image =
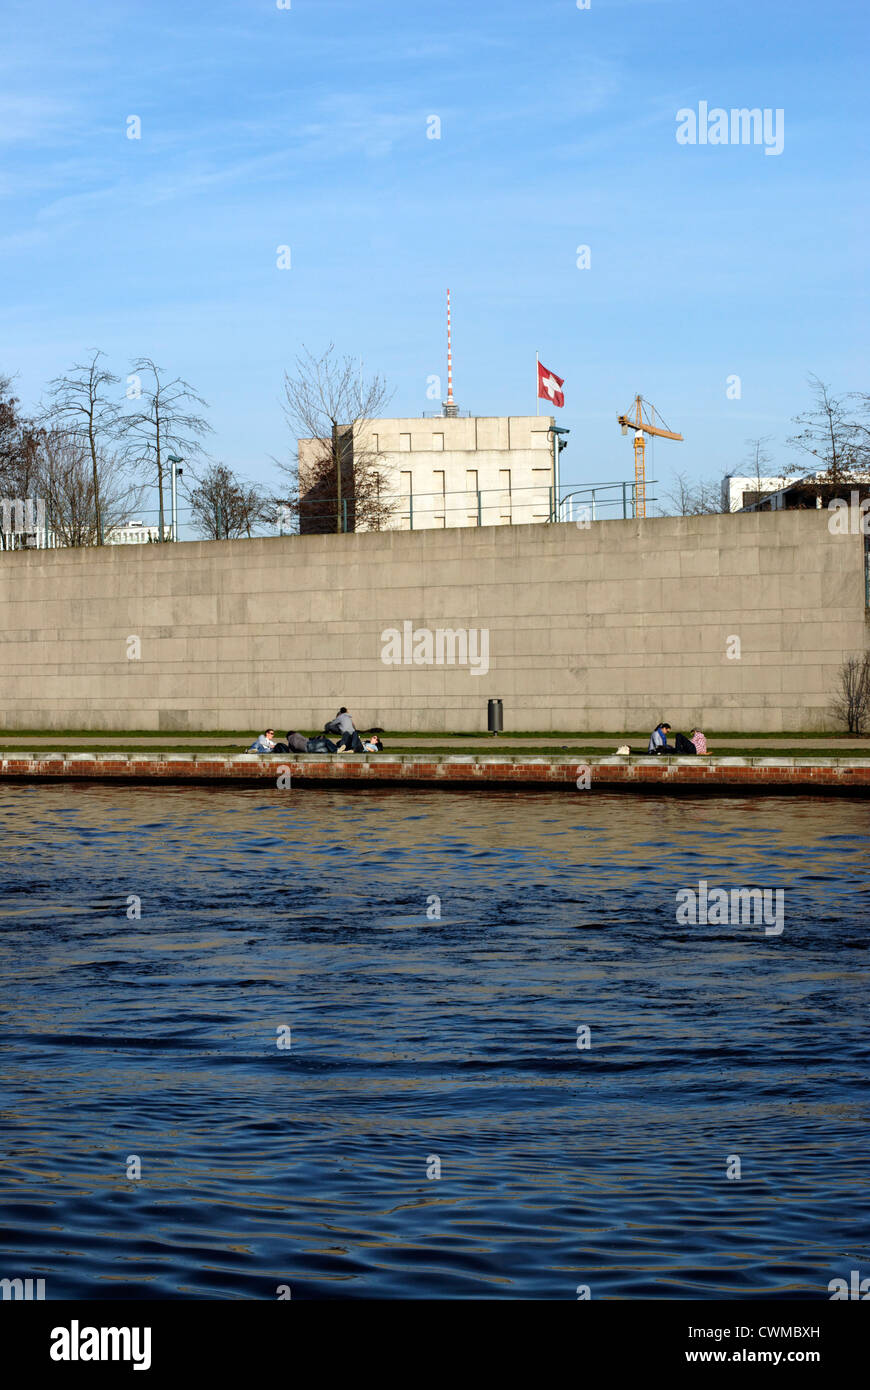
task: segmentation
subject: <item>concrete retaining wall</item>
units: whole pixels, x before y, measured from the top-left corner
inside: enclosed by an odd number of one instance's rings
[[[826,512],[807,511],[602,522],[585,529],[570,524],[521,526],[0,554],[0,727],[111,730],[317,729],[345,703],[361,727],[474,731],[484,728],[487,697],[504,699],[506,730],[615,731],[651,727],[665,716],[675,727],[770,732],[832,728],[830,705],[842,659],[865,649],[862,536],[831,536]],[[462,629],[488,633],[489,671],[483,675],[453,664],[384,664],[382,633],[409,621],[415,630]]]
[[[641,757],[571,758],[517,756],[357,755],[348,756],[292,755],[240,755],[228,758],[179,754],[16,754],[0,759],[0,780],[115,780],[145,782],[240,782],[276,786],[279,778],[289,778],[289,784],[320,782],[347,783],[424,783],[446,785],[548,785],[581,792],[600,790],[744,791],[751,794],[789,791],[870,795],[870,759]]]

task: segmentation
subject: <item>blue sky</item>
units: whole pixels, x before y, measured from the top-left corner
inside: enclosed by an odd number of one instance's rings
[[[318,351],[331,341],[389,380],[393,414],[421,414],[430,373],[445,377],[444,291],[453,291],[455,396],[477,415],[534,413],[534,353],[567,381],[562,423],[572,430],[562,479],[582,483],[630,477],[633,456],[614,419],[640,390],[686,442],[657,444],[655,475],[666,483],[673,468],[704,478],[739,469],[747,437],[772,433],[775,462],[786,462],[790,417],[809,403],[806,375],[813,370],[842,392],[867,387],[862,279],[866,257],[866,19],[856,3],[665,0],[527,0],[294,0],[288,11],[267,0],[80,5],[7,2],[0,65],[0,260],[4,288],[0,369],[18,374],[18,393],[33,406],[49,379],[99,346],[122,377],[140,354],[189,379],[210,404],[211,453],[254,479],[269,481],[290,443],[280,407],[281,375],[303,344]],[[779,156],[756,146],[680,146],[675,113],[699,104],[784,109],[785,145]],[[278,246],[291,246],[292,269],[276,268]],[[741,400],[725,397],[730,374],[741,377]],[[591,247],[591,269],[575,266],[580,244]],[[130,115],[141,117],[141,140],[126,138]],[[441,140],[426,139],[431,115],[441,118]]]

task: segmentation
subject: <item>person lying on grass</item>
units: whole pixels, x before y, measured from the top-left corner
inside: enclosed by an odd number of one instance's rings
[[[283,743],[275,742],[274,729],[267,729],[264,733],[260,734],[253,744],[246,751],[256,753],[285,753],[290,751],[287,745]]]

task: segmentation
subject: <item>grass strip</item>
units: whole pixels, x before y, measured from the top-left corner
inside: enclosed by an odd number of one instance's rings
[[[166,739],[167,746],[175,740],[188,738],[209,739],[222,743],[250,744],[261,730],[190,730],[175,731],[147,729],[115,730],[83,730],[77,729],[47,730],[43,728],[7,729],[0,731],[0,737],[31,738],[44,742],[48,740],[81,740],[94,745],[100,738],[123,739]],[[807,732],[722,732],[705,730],[708,741],[731,742],[770,738],[786,738],[793,742],[866,739],[870,747],[870,735],[853,735],[840,730]],[[576,743],[591,739],[602,739],[633,743],[648,740],[650,730],[627,732],[597,731],[571,731],[567,732],[506,730],[500,735],[505,739],[531,738]],[[388,730],[385,737],[393,739],[413,739],[417,744],[436,739],[475,740],[492,738],[484,729],[477,732]]]
[[[383,753],[410,756],[449,757],[456,754],[505,758],[542,756],[588,758],[613,756],[615,748],[605,749],[597,746],[556,744],[530,748],[511,748],[490,743],[465,745],[461,747],[433,749],[426,745],[391,747],[386,743]],[[31,747],[19,749],[0,746],[0,758],[14,758],[24,752],[38,754],[61,753],[81,753],[153,756],[158,759],[162,754],[187,755],[201,759],[213,757],[228,758],[245,751],[237,745],[194,746],[174,745],[138,745],[132,742],[123,746],[79,743],[65,748],[56,743],[46,743],[43,748]],[[710,756],[737,756],[749,758],[778,757],[834,757],[857,758],[870,757],[870,750],[833,749],[829,746],[816,748],[791,744],[787,747],[711,748]],[[645,753],[645,745],[634,743],[633,753]],[[273,760],[291,755],[271,754]]]

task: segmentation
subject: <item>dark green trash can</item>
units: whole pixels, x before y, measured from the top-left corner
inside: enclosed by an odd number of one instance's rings
[[[490,733],[494,735],[503,731],[503,703],[501,699],[488,699],[487,727]]]

